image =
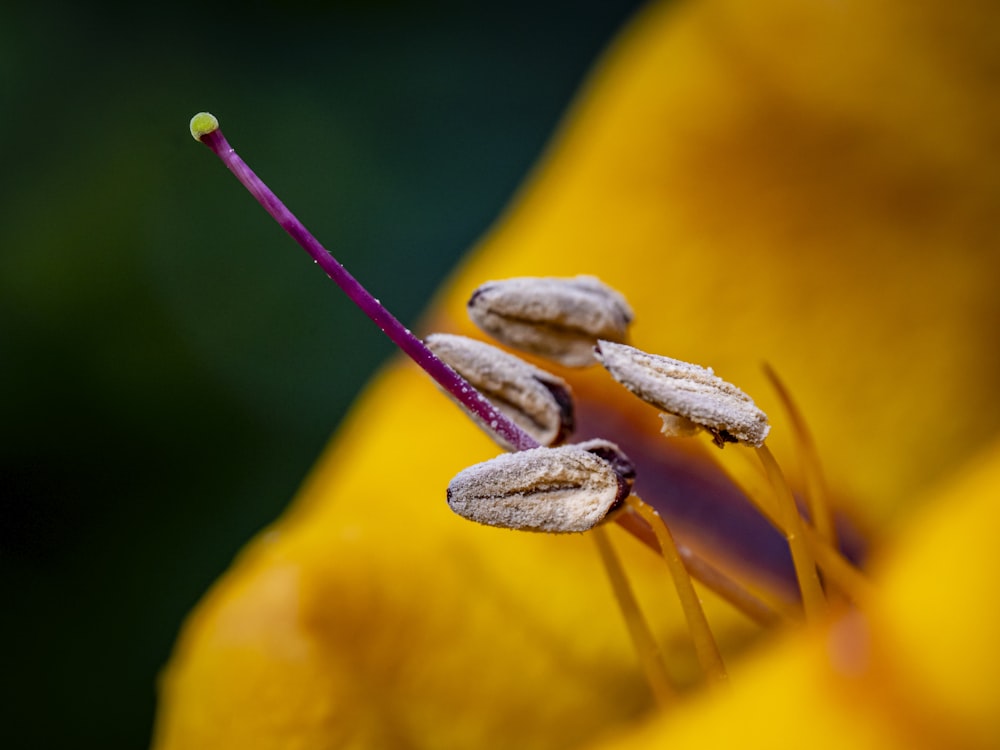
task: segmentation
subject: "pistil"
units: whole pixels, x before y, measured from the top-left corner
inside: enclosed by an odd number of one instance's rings
[[[463,378],[436,356],[336,260],[243,160],[230,145],[224,136],[215,117],[208,113],[199,113],[191,119],[191,135],[212,150],[266,211],[297,242],[356,305],[367,316],[405,353],[443,388],[516,450],[536,448],[539,444],[484,398]]]

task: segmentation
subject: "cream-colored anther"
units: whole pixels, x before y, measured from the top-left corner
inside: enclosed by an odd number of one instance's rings
[[[624,342],[634,314],[622,295],[593,276],[578,276],[570,278],[538,277],[524,277],[484,283],[474,292],[468,303],[468,315],[480,329],[507,346],[544,357],[568,367],[583,367],[594,363],[593,347],[599,339]]]
[[[629,485],[609,462],[578,446],[569,445],[555,448],[541,448],[506,454],[467,468],[454,477],[447,490],[448,505],[458,515],[481,524],[511,529],[562,533],[587,531],[604,520],[611,511],[621,505],[629,491]]]
[[[616,380],[644,401],[659,408],[668,415],[664,425],[673,435],[681,434],[692,423],[710,432],[720,447],[726,442],[738,442],[757,447],[763,444],[770,428],[766,414],[757,407],[751,398],[737,387],[714,375],[713,370],[670,358],[647,353],[633,347],[608,341],[600,341],[596,351],[597,358]],[[670,414],[681,420],[669,419]]]
[[[573,405],[570,388],[564,380],[492,345],[459,335],[436,333],[428,336],[424,341],[430,350],[462,376],[497,408],[542,445],[551,446],[561,443],[571,434],[574,427]],[[496,440],[496,433],[485,425],[480,425]],[[501,444],[503,448],[510,450],[513,446]]]

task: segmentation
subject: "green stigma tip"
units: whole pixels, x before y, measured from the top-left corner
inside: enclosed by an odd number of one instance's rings
[[[219,123],[216,117],[210,113],[206,112],[200,112],[192,117],[190,123],[190,130],[192,137],[199,142],[203,136],[213,132],[219,128]]]

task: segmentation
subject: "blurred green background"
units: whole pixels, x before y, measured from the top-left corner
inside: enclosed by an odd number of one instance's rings
[[[450,268],[495,218],[538,155],[585,72],[637,2],[257,2],[234,7],[210,3],[136,4],[118,7],[43,1],[0,9],[0,373],[3,389],[0,417],[0,524],[3,747],[146,747],[155,705],[154,683],[183,618],[246,540],[280,513],[366,379],[391,352],[389,346],[186,129],[191,114],[207,108],[220,117],[229,139],[324,243],[409,325]]]

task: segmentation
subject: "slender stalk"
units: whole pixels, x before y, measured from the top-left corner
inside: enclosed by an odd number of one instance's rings
[[[790,489],[779,466],[767,446],[763,445],[755,449],[763,465],[773,488],[778,506],[780,520],[778,527],[783,530],[788,543],[800,590],[807,621],[813,622],[823,618],[827,609],[827,601],[820,582],[812,549],[803,532],[804,521],[800,516]]]
[[[788,539],[789,531],[788,520],[798,524],[798,531],[805,540],[817,567],[822,572],[825,581],[855,604],[871,601],[875,590],[866,575],[796,512],[794,516],[780,511],[781,504],[772,502],[778,493],[790,492],[779,467],[777,471],[777,487],[764,466],[770,485],[770,497],[764,498],[760,496],[762,489],[749,487],[735,478],[718,460],[718,451],[708,452],[719,467],[734,483],[741,487],[743,494],[760,514],[779,532]],[[783,610],[772,601],[771,606],[777,611]]]
[[[802,523],[802,531],[814,554],[818,567],[824,576],[824,580],[856,605],[862,607],[875,600],[876,590],[865,574],[847,559],[814,529],[807,523]]]
[[[505,441],[519,450],[539,447],[538,443],[486,400],[463,378],[436,356],[371,294],[335,259],[242,159],[226,140],[214,117],[203,113],[192,118],[192,135],[216,154],[219,158],[267,212],[316,262],[355,304],[405,353],[443,388]]]
[[[677,546],[678,552],[692,579],[696,581],[754,621],[763,626],[768,627],[787,623],[802,622],[802,612],[799,606],[790,604],[764,590],[752,591],[710,564],[678,541]]]
[[[772,367],[765,364],[764,371],[778,395],[789,418],[800,458],[805,484],[806,503],[812,523],[821,538],[825,539],[835,550],[838,545],[836,527],[819,458],[819,454],[804,417],[793,399],[789,390]]]
[[[801,612],[775,597],[766,596],[766,592],[754,593],[741,583],[717,568],[685,545],[678,544],[677,549],[691,577],[717,595],[751,620],[764,627],[802,620]],[[655,553],[661,554],[660,546],[652,529],[642,517],[630,509],[615,516],[615,521],[625,530]]]
[[[639,607],[620,560],[613,548],[607,530],[599,525],[591,531],[625,622],[645,676],[656,699],[661,708],[666,708],[676,701],[677,691],[666,671],[661,652]]]
[[[669,570],[694,642],[695,649],[700,665],[710,681],[718,684],[727,682],[727,674],[715,640],[696,591],[667,525],[656,511],[633,494],[627,498],[626,502],[647,521],[654,532]]]

